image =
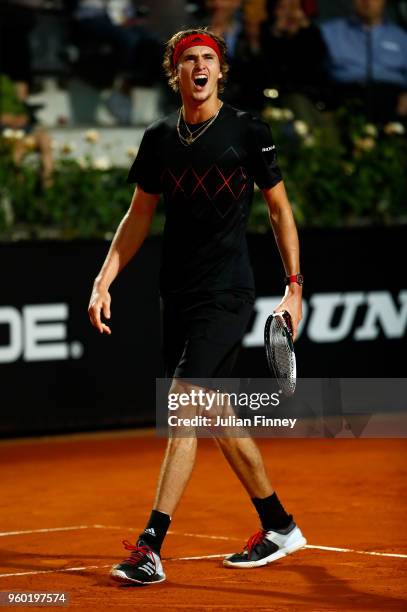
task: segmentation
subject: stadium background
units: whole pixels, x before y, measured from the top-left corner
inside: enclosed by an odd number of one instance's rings
[[[31,150],[17,165],[11,151],[22,136],[4,125],[0,143],[0,406],[3,541],[0,590],[52,590],[57,584],[71,593],[72,605],[86,609],[103,605],[108,592],[105,564],[117,558],[119,529],[137,529],[151,504],[163,443],[151,437],[155,416],[155,377],[162,374],[159,327],[158,281],[162,220],[160,210],[147,242],[112,287],[112,337],[99,336],[88,322],[86,310],[92,282],[102,262],[116,225],[130,201],[132,189],[124,180],[147,124],[177,106],[155,66],[129,75],[116,69],[110,44],[85,44],[74,36],[71,12],[76,2],[20,0],[31,13],[24,27],[30,60],[27,109],[50,138],[54,161],[53,180],[41,184],[39,154]],[[304,319],[296,349],[301,377],[404,377],[407,310],[405,263],[407,186],[405,169],[407,158],[404,119],[374,120],[360,98],[354,108],[319,107],[317,111],[328,117],[333,141],[323,144],[324,133],[286,105],[275,83],[259,80],[255,97],[241,101],[271,123],[300,232],[305,289]],[[406,609],[402,582],[407,546],[405,527],[405,440],[357,440],[345,426],[336,440],[260,441],[275,481],[297,511],[311,542],[322,545],[311,561],[303,554],[290,570],[260,576],[261,590],[255,576],[224,578],[216,560],[207,558],[188,567],[181,559],[199,554],[196,544],[204,540],[206,555],[227,552],[221,537],[239,540],[242,528],[251,530],[241,491],[222,467],[208,441],[202,441],[200,466],[182,506],[178,526],[171,538],[174,570],[170,593],[162,590],[153,605],[177,609],[226,608],[240,601],[241,609],[310,610]],[[256,309],[244,342],[237,372],[252,377],[267,376],[262,337],[264,319],[281,297],[283,272],[260,196],[256,194],[248,238],[257,287]],[[145,53],[151,59],[168,36],[181,27],[209,19],[203,3],[151,0],[124,15],[148,33]],[[317,24],[350,14],[352,2],[303,2],[310,19]],[[238,12],[247,36],[265,19],[272,2],[246,0]],[[111,607],[150,607],[153,601],[144,594],[113,596]],[[23,22],[9,20],[11,0],[0,5],[0,75],[7,28]],[[388,2],[388,14],[404,28],[407,16],[406,2]],[[112,0],[109,8],[111,17],[121,24],[127,2]],[[217,582],[200,583],[200,562]],[[351,551],[344,562],[323,546]],[[112,96],[124,83],[131,82],[125,98]],[[240,500],[229,525],[229,499]],[[283,453],[288,485],[277,467]],[[200,492],[218,502],[208,504],[207,515]],[[133,481],[136,509],[128,498]],[[186,598],[187,577],[195,590]],[[136,457],[143,458],[144,471],[141,475]],[[237,107],[240,93],[231,81]],[[103,509],[93,507],[103,497]]]

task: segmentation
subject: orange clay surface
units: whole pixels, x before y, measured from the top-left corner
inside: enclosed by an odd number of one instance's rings
[[[311,546],[353,549],[345,552],[309,547],[263,568],[248,570],[231,570],[222,568],[220,555],[240,550],[248,536],[258,529],[257,518],[243,489],[211,440],[200,440],[196,467],[162,550],[167,581],[159,585],[144,587],[122,587],[108,578],[108,568],[128,555],[121,546],[121,539],[135,540],[148,517],[154,498],[155,484],[165,443],[146,431],[19,441],[0,442],[1,487],[0,504],[0,592],[15,591],[67,592],[70,597],[69,607],[85,610],[175,610],[336,611],[374,611],[407,610],[407,537],[406,502],[407,440],[342,439],[259,440],[274,485],[289,512],[293,514]],[[382,553],[378,555],[362,554],[358,551]]]

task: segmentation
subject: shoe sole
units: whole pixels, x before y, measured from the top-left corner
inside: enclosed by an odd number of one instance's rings
[[[159,579],[151,581],[147,581],[145,582],[138,580],[130,578],[121,570],[113,570],[110,574],[111,579],[112,579],[123,584],[144,586],[149,585],[156,584],[162,582],[166,580],[166,576],[162,575]]]
[[[223,565],[228,568],[244,569],[249,568],[253,568],[263,566],[268,564],[304,548],[308,541],[303,537],[301,539],[294,543],[289,547],[280,549],[274,553],[264,558],[257,561],[241,562],[229,562],[227,558],[223,560]]]

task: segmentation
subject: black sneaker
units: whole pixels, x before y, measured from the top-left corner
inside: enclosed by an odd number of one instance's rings
[[[119,564],[113,565],[110,574],[111,578],[124,584],[144,585],[161,582],[166,579],[163,569],[160,556],[156,553],[146,544],[140,539],[135,546],[125,539],[123,542],[125,549],[131,551],[130,556]]]
[[[265,565],[277,560],[302,548],[306,545],[306,540],[293,520],[287,529],[272,531],[261,530],[253,535],[247,542],[244,549],[241,553],[236,553],[224,559],[223,566],[230,568],[252,568]]]

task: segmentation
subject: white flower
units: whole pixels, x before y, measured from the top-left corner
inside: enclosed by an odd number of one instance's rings
[[[355,146],[359,149],[365,151],[370,151],[375,147],[376,143],[374,139],[370,137],[365,137],[367,138],[359,138],[355,140]]]
[[[99,170],[107,170],[111,167],[111,163],[108,157],[98,157],[100,158],[96,158],[93,162],[93,168]]]
[[[292,121],[294,118],[294,113],[291,109],[274,107],[268,105],[264,110],[262,114],[264,119],[268,120],[281,121]],[[294,128],[296,124],[300,124],[300,129],[302,129],[301,126],[305,126],[306,130],[303,135],[308,134],[308,127],[303,121],[299,121],[294,123]]]
[[[309,135],[306,135],[303,142],[304,142],[304,146],[309,147],[309,148],[314,146],[315,144],[315,138],[313,135],[307,134]]]
[[[284,115],[282,109],[278,108],[274,108],[272,111],[272,118],[277,121],[281,121],[284,120]]]
[[[79,157],[77,157],[76,160],[77,163],[81,169],[85,169],[88,168],[89,164],[85,157],[81,156]]]
[[[64,143],[61,145],[60,146],[60,152],[63,154],[69,155],[70,154],[75,150],[76,146],[75,144],[71,142],[72,143]]]
[[[84,137],[86,141],[92,144],[96,143],[99,139],[99,133],[97,130],[91,129],[86,131]]]
[[[281,121],[284,118],[282,109],[279,108],[275,108],[271,106],[269,106],[264,109],[263,114],[263,118],[267,120]]]
[[[263,90],[263,95],[268,98],[275,99],[277,99],[279,96],[279,91],[273,88],[268,88]]]
[[[376,126],[372,124],[366,124],[364,127],[364,133],[368,136],[375,138],[378,136],[378,130]]]
[[[306,122],[299,120],[295,120],[293,126],[294,124],[294,129],[295,131],[298,135],[303,137],[307,136],[309,132],[309,128]]]
[[[282,109],[282,116],[284,120],[290,121],[294,119],[294,114],[291,109]]]
[[[138,152],[138,148],[133,146],[126,148],[126,152],[127,156],[131,159],[134,159],[136,156]]]
[[[403,124],[396,122],[389,122],[384,128],[384,132],[388,135],[404,135],[405,133],[405,129],[403,125]]]
[[[282,109],[278,108],[272,108],[271,112],[271,116],[273,120],[279,121],[283,119],[283,113]]]
[[[3,130],[2,135],[5,139],[12,140],[14,137],[14,130],[10,128],[7,128]]]
[[[17,140],[21,140],[23,138],[25,134],[24,130],[20,129],[14,131],[14,138]]]

